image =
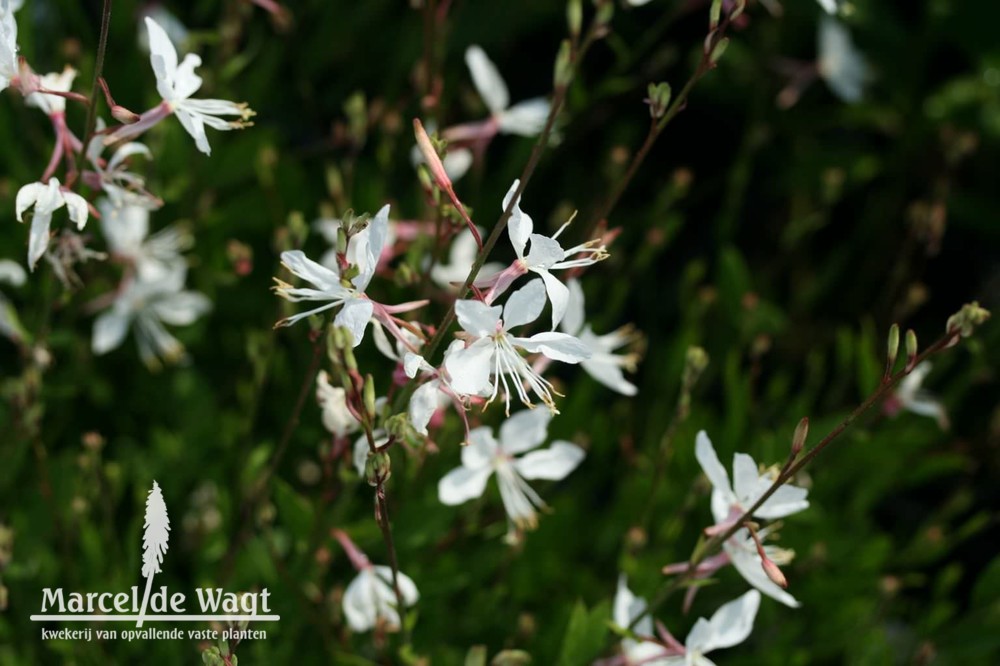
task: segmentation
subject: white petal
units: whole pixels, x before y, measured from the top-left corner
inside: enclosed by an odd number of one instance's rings
[[[101,212],[100,227],[112,252],[134,258],[138,255],[142,242],[148,234],[149,218],[149,211],[145,207],[130,205],[116,206],[106,199],[99,202],[98,206]]]
[[[552,416],[548,410],[536,409],[529,409],[518,412],[504,421],[499,430],[500,447],[506,455],[515,455],[535,448],[543,444],[547,436],[547,429]]]
[[[502,310],[500,306],[489,306],[479,300],[460,300],[455,303],[455,312],[459,323],[465,331],[479,337],[491,335],[497,332],[497,325],[500,320]]]
[[[752,631],[755,618],[761,601],[760,594],[757,590],[750,590],[739,598],[720,607],[707,622],[707,630],[702,629],[696,637],[697,624],[686,641],[686,648],[690,651],[704,653],[715,649],[732,647],[746,640]],[[704,621],[699,619],[699,626]]]
[[[568,291],[568,297],[566,310],[560,324],[560,328],[565,332],[572,335],[579,335],[584,327],[586,322],[585,311],[585,299],[583,290],[578,280],[574,278],[569,280],[566,284]]]
[[[301,250],[281,252],[281,262],[290,272],[323,290],[329,290],[339,293],[343,291],[338,273],[308,258]]]
[[[164,30],[158,23],[146,15],[145,22],[148,32],[151,63],[157,78],[159,89],[161,80],[172,80],[177,67],[177,51]],[[170,95],[164,95],[161,89],[160,94],[165,99],[169,99]]]
[[[373,312],[373,303],[366,298],[351,298],[344,301],[343,307],[334,319],[334,325],[346,327],[351,333],[353,337],[353,346],[356,347],[361,344],[364,334]]]
[[[543,98],[535,98],[517,104],[503,112],[499,117],[500,132],[528,137],[537,136],[543,131],[550,112],[550,104],[548,100]]]
[[[540,275],[544,282],[552,310],[552,329],[554,330],[562,320],[565,315],[570,295],[568,288],[547,270],[535,271]]]
[[[525,259],[529,269],[545,269],[549,268],[554,264],[564,259],[566,254],[559,242],[552,238],[539,234],[532,233],[529,238],[531,245],[529,252]]]
[[[805,499],[808,493],[807,489],[785,484],[781,487],[755,512],[755,516],[764,519],[776,519],[788,516],[808,508],[809,502]]]
[[[403,600],[406,606],[411,606],[419,600],[419,593],[412,579],[401,571],[397,571],[397,580]],[[392,568],[382,565],[376,565],[374,568],[376,575],[384,581],[391,591],[393,587]],[[397,603],[394,591],[390,602],[394,607]]]
[[[426,436],[428,434],[427,425],[438,407],[439,382],[435,379],[422,384],[413,394],[408,405],[408,413],[411,424],[418,433]]]
[[[120,346],[128,331],[131,320],[128,312],[121,311],[116,308],[112,308],[98,316],[94,323],[92,339],[92,350],[94,354],[99,355],[106,353]]]
[[[530,352],[539,352],[551,359],[574,364],[587,359],[592,355],[591,350],[578,339],[565,333],[553,332],[542,332],[527,338],[514,338],[515,344]]]
[[[204,127],[204,121],[202,117],[191,113],[179,107],[175,109],[175,114],[184,128],[195,141],[197,149],[206,155],[211,155],[211,150]]]
[[[36,206],[32,220],[29,233],[28,264],[30,269],[32,270],[40,258],[44,255],[49,243],[50,237],[50,228],[52,213]]]
[[[635,596],[627,586],[627,580],[625,574],[620,574],[613,604],[613,621],[620,627],[628,627],[635,618],[644,614],[647,606],[646,601],[640,597]],[[648,636],[653,635],[653,624],[651,616],[647,615],[639,621],[633,629],[636,634]]]
[[[438,495],[441,502],[447,505],[457,505],[481,496],[484,492],[487,481],[492,472],[492,468],[486,467],[472,469],[462,466],[452,470],[441,479],[438,486]]]
[[[83,229],[88,219],[89,211],[88,205],[85,199],[80,195],[70,192],[63,192],[62,195],[66,204],[68,213],[70,218],[76,225],[78,230]]]
[[[175,100],[185,100],[202,87],[202,78],[193,71],[201,65],[201,58],[195,54],[187,54],[176,70],[173,84]]]
[[[556,441],[549,448],[529,452],[514,462],[514,466],[524,479],[562,480],[582,462],[585,456],[584,449],[574,444],[563,441]]]
[[[761,561],[746,530],[741,530],[723,546],[730,557],[733,565],[741,576],[752,586],[764,594],[791,608],[797,608],[800,604],[794,597],[768,578],[762,567]],[[731,542],[742,540],[745,544],[745,548],[731,543]]]
[[[497,113],[507,108],[509,104],[509,93],[505,83],[495,66],[479,45],[472,45],[466,50],[465,59],[476,87],[485,104],[492,113]]]
[[[25,185],[20,188],[16,196],[15,206],[16,210],[16,218],[19,222],[23,222],[23,214],[28,208],[32,207],[47,190],[48,186],[41,183],[38,182]]]
[[[833,15],[837,14],[837,0],[817,0],[820,5],[828,14]]]
[[[735,453],[733,463],[733,489],[738,500],[748,506],[760,496],[756,493],[760,477],[757,466],[752,457],[743,453]]]
[[[10,260],[0,260],[0,282],[4,282],[13,286],[20,286],[25,283],[27,276],[23,268],[17,262]]]
[[[535,321],[541,313],[545,304],[545,286],[542,280],[534,279],[510,295],[503,309],[504,330],[509,330],[515,327]]]
[[[442,159],[446,173],[453,183],[466,174],[473,162],[473,154],[471,150],[460,148],[449,150]]]
[[[519,259],[524,256],[524,249],[533,230],[533,222],[530,216],[523,212],[519,207],[520,197],[515,204],[508,222],[508,235]],[[514,193],[519,185],[519,180],[515,179],[504,198],[501,210],[506,210]]]
[[[702,430],[696,436],[696,458],[712,485],[731,503],[735,498],[729,480],[728,474],[720,461],[706,432]]]
[[[596,356],[581,362],[583,369],[600,383],[617,392],[627,396],[633,396],[637,394],[638,390],[636,386],[625,378],[622,368],[618,363],[600,358]]]
[[[375,583],[373,570],[367,569],[358,574],[351,582],[345,590],[342,602],[342,607],[349,626],[354,632],[362,632],[373,628],[377,622],[378,612],[375,597],[371,589]]]
[[[467,348],[455,351],[445,360],[445,367],[451,379],[452,388],[458,393],[464,395],[479,395],[489,390],[491,386],[489,380],[492,368],[492,362],[494,351],[494,342],[488,338],[481,338]]]
[[[848,29],[834,18],[823,17],[820,24],[817,67],[820,74],[834,93],[843,101],[849,103],[857,102],[862,98],[864,86],[869,74],[868,66],[862,54],[854,45]]]
[[[163,322],[173,325],[182,326],[192,324],[198,317],[211,310],[211,301],[203,294],[191,291],[183,291],[157,301],[149,306]]]

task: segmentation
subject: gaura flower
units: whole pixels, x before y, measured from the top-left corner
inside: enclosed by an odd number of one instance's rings
[[[496,276],[495,283],[487,294],[485,300],[490,303],[501,294],[520,276],[533,272],[541,277],[552,306],[552,326],[554,330],[565,314],[569,298],[569,290],[550,271],[589,266],[608,257],[604,246],[598,246],[599,241],[592,241],[564,250],[557,239],[569,223],[564,224],[551,238],[540,234],[533,233],[533,219],[521,210],[519,200],[515,202],[507,227],[509,237],[518,259]],[[520,182],[515,180],[504,199],[502,209],[506,210]],[[530,249],[525,253],[530,241]]]
[[[450,249],[447,263],[439,262],[432,267],[430,274],[432,280],[443,288],[451,288],[463,285],[477,257],[479,249],[475,238],[469,229],[464,229],[455,236]],[[497,262],[490,262],[483,265],[479,272],[476,283],[484,283],[503,269],[502,265]]]
[[[201,65],[201,58],[195,54],[187,54],[179,64],[176,50],[165,30],[154,20],[147,15],[144,20],[148,31],[150,51],[150,61],[156,77],[157,90],[163,101],[160,105],[142,114],[138,122],[120,127],[105,138],[106,144],[138,136],[170,114],[175,114],[185,129],[194,140],[198,149],[207,155],[212,153],[205,130],[205,125],[218,130],[242,129],[250,125],[249,119],[255,114],[246,104],[216,99],[192,99],[191,96],[201,88],[202,79],[193,71]],[[238,116],[239,120],[225,121],[220,116]]]
[[[361,425],[349,409],[346,400],[346,390],[342,387],[331,385],[327,372],[322,370],[317,374],[316,389],[316,398],[322,410],[322,422],[325,428],[336,437],[341,438],[359,430]]]
[[[104,354],[120,346],[130,327],[134,329],[140,356],[148,367],[158,368],[161,360],[175,362],[184,358],[184,346],[167,331],[164,325],[181,326],[189,325],[212,308],[209,299],[201,293],[183,290],[187,270],[181,264],[163,278],[152,282],[148,282],[137,279],[127,281],[108,310],[101,314],[94,322],[92,349],[96,355]]]
[[[49,179],[47,184],[38,182],[23,186],[18,192],[15,203],[17,221],[23,222],[23,215],[28,209],[34,207],[29,235],[28,262],[31,271],[48,247],[52,214],[61,207],[66,206],[71,220],[76,224],[78,229],[82,229],[87,222],[89,211],[87,203],[80,195],[61,189],[58,179],[53,177]]]
[[[457,505],[482,495],[489,477],[495,473],[504,508],[510,520],[520,529],[533,529],[537,524],[536,508],[542,509],[547,506],[526,481],[534,479],[562,480],[580,464],[585,456],[583,449],[569,442],[557,441],[546,449],[536,450],[546,439],[551,414],[538,410],[525,410],[506,420],[500,427],[498,442],[490,427],[479,427],[470,432],[468,445],[461,449],[462,465],[444,476],[438,484],[439,500],[446,505]]]
[[[885,402],[884,409],[889,416],[896,416],[900,411],[905,410],[917,414],[934,418],[943,431],[951,427],[945,406],[930,392],[922,388],[923,381],[932,369],[931,362],[924,361],[918,365],[905,377],[901,380],[895,390]]]
[[[67,65],[62,72],[46,74],[38,78],[38,85],[41,90],[66,93],[70,91],[77,72],[74,68]],[[54,95],[43,92],[31,92],[25,98],[26,104],[40,109],[49,116],[64,114],[66,101],[65,97],[58,95]]]
[[[149,236],[149,210],[144,207],[128,204],[117,206],[105,199],[97,203],[101,213],[101,228],[111,254],[132,266],[141,281],[153,283],[167,278],[179,269],[183,272],[184,260],[180,252],[191,247],[191,239],[189,235],[173,227],[169,227]]]
[[[751,456],[743,453],[735,453],[733,464],[733,482],[731,486],[728,474],[720,461],[706,432],[701,430],[696,437],[696,458],[713,486],[711,506],[717,528],[724,529],[730,527],[732,522],[753,505],[773,483],[774,475],[770,473],[759,474],[757,465]],[[807,489],[786,484],[781,487],[756,510],[752,516],[763,519],[776,519],[788,516],[808,508]]]
[[[347,587],[343,596],[342,607],[349,626],[354,633],[368,631],[377,627],[389,632],[400,631],[400,619],[397,607],[397,599],[393,586],[393,575],[390,567],[371,564],[367,557],[359,550],[342,530],[334,530],[333,534],[340,542],[352,563],[359,572]],[[419,599],[419,593],[412,579],[399,571],[398,582],[401,595],[406,606],[413,606]]]
[[[635,371],[638,358],[636,354],[616,355],[613,351],[629,343],[633,337],[627,326],[601,336],[595,335],[585,320],[584,295],[580,282],[573,278],[567,284],[569,292],[568,306],[560,327],[565,332],[576,337],[591,350],[591,356],[580,363],[583,369],[595,379],[606,386],[624,395],[631,396],[637,394],[637,387],[624,377],[623,369]]]
[[[463,395],[489,396],[489,402],[496,398],[502,382],[507,413],[509,414],[511,384],[523,404],[532,406],[528,393],[533,392],[552,412],[557,412],[552,395],[555,391],[550,383],[533,368],[520,352],[540,353],[551,359],[575,364],[590,357],[591,351],[573,336],[564,333],[548,332],[539,333],[527,338],[511,335],[510,330],[536,320],[545,305],[545,289],[541,280],[534,279],[511,295],[504,306],[490,306],[475,300],[460,300],[455,303],[456,319],[472,341],[466,348],[455,351],[445,364],[453,389]]]
[[[840,21],[824,15],[819,24],[817,70],[834,94],[843,101],[849,103],[859,102],[862,97],[864,85],[870,74],[869,68],[862,53],[855,46],[848,30]]]
[[[151,159],[151,152],[145,145],[137,142],[127,142],[118,146],[110,159],[105,160],[100,156],[105,146],[102,135],[96,135],[88,144],[86,156],[94,170],[85,172],[84,177],[88,185],[95,189],[102,189],[116,206],[131,205],[154,209],[160,208],[164,202],[146,191],[144,178],[128,170],[128,159],[138,155]],[[104,121],[98,118],[97,129],[101,131],[104,127]]]
[[[646,613],[647,605],[645,599],[635,596],[627,586],[626,574],[620,574],[613,604],[613,613],[612,618],[615,624],[623,628],[631,626],[633,621],[641,617],[632,629],[638,637],[650,637],[654,635],[653,618]],[[664,659],[671,653],[665,646],[654,640],[637,640],[630,638],[624,638],[621,643],[623,661],[625,666],[653,665],[662,664]],[[680,647],[678,643],[675,648]]]

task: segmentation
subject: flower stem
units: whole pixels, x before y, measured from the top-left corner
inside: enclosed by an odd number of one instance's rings
[[[111,9],[113,0],[103,0],[100,32],[92,85],[86,120],[83,145],[77,157],[77,173],[82,173],[84,160],[87,146],[94,135],[97,119],[97,103],[102,90],[100,83],[103,71],[109,33]]]

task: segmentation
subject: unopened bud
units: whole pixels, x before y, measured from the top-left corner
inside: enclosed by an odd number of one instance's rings
[[[556,88],[563,88],[569,85],[573,77],[573,66],[571,45],[569,40],[563,40],[556,58],[554,70],[554,84]]]
[[[388,452],[382,450],[378,450],[368,455],[365,466],[365,477],[369,485],[376,486],[390,478],[391,474],[391,461]]]
[[[970,337],[976,327],[982,324],[990,318],[990,312],[980,306],[978,302],[974,302],[964,305],[960,311],[949,318],[946,325],[946,333],[958,333],[962,337]]]
[[[685,359],[685,364],[682,379],[683,386],[687,389],[692,388],[706,368],[709,362],[709,357],[703,347],[693,346],[688,348]]]
[[[418,147],[437,185],[446,191],[451,190],[452,184],[450,179],[446,172],[442,161],[430,138],[419,119],[414,119],[413,123],[415,136]]]
[[[665,113],[669,105],[672,93],[670,85],[665,82],[655,84],[649,83],[647,90],[647,103],[649,104],[651,117],[655,119],[661,118]]]
[[[133,124],[137,122],[141,119],[139,115],[124,107],[119,105],[111,106],[110,112],[113,118],[124,124]]]
[[[915,332],[911,329],[909,329],[906,334],[905,342],[907,357],[907,370],[912,369],[915,365],[918,352],[918,341]]]
[[[900,330],[898,324],[894,323],[891,327],[889,332],[887,344],[887,352],[886,375],[890,374],[896,362],[900,339]]]
[[[597,4],[595,16],[595,21],[598,25],[605,26],[610,23],[614,13],[614,3],[610,0],[599,0]]]
[[[574,36],[579,35],[582,23],[582,5],[581,0],[569,0],[567,4],[567,22],[570,34]]]
[[[768,578],[777,585],[784,589],[788,587],[788,583],[786,578],[780,569],[771,559],[764,557],[762,560],[762,567]]]
[[[746,6],[746,0],[736,0],[736,5],[733,10],[729,15],[729,20],[734,21],[742,15],[745,10]]]
[[[791,456],[794,458],[803,450],[807,439],[809,427],[809,421],[808,417],[803,417],[797,425],[793,435],[793,440],[791,450]]]
[[[722,38],[716,43],[711,52],[709,59],[713,65],[719,61],[724,54],[729,44],[729,38]]]
[[[710,24],[709,22],[710,29],[714,30],[718,25],[720,21],[722,8],[722,0],[712,0],[710,8]]]
[[[376,414],[376,398],[374,382],[373,378],[371,374],[366,374],[363,392],[363,398],[366,411],[370,419],[374,421]]]
[[[347,233],[343,225],[337,228],[336,250],[338,254],[346,254],[348,243]]]

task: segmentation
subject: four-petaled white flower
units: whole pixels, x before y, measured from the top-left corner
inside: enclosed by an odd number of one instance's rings
[[[713,662],[703,655],[714,650],[732,647],[746,640],[752,631],[754,622],[761,601],[759,592],[752,590],[720,607],[710,619],[698,618],[682,645],[660,624],[661,643],[651,640],[636,641],[628,638],[622,641],[625,664],[632,666],[715,666]],[[613,610],[614,623],[622,627],[627,627],[637,618],[645,613],[646,603],[644,599],[637,597],[627,588],[624,574],[619,579]],[[643,637],[652,635],[652,619],[645,617],[633,627],[636,634]]]
[[[902,410],[906,410],[916,414],[934,418],[943,431],[951,427],[945,406],[930,392],[922,388],[923,381],[933,368],[930,362],[924,361],[916,366],[907,376],[902,379],[894,391],[886,401],[885,410],[890,416],[894,416]]]
[[[71,220],[81,229],[86,225],[89,212],[87,202],[80,195],[61,189],[58,179],[53,177],[46,183],[36,182],[23,186],[18,192],[15,203],[17,220],[23,223],[23,215],[29,208],[34,207],[29,236],[28,263],[31,271],[48,247],[52,214],[61,207],[66,206]]]
[[[190,236],[172,226],[149,236],[149,210],[145,207],[127,204],[118,206],[105,199],[97,202],[101,215],[100,224],[111,254],[129,263],[135,270],[140,281],[152,283],[166,278],[177,270],[183,271],[184,260],[180,253],[191,246]]]
[[[490,123],[494,132],[530,136],[538,135],[543,129],[550,110],[550,101],[540,97],[527,100],[511,106],[508,88],[495,65],[478,45],[472,45],[466,50],[465,59],[473,79],[474,84],[491,114]]]
[[[470,432],[468,445],[461,449],[462,465],[445,475],[438,484],[439,500],[448,505],[456,505],[482,495],[489,477],[495,473],[503,504],[509,519],[521,529],[534,528],[537,524],[536,508],[541,509],[547,506],[526,481],[533,479],[562,480],[580,464],[585,456],[584,450],[577,445],[564,441],[556,441],[546,449],[533,451],[545,442],[551,414],[538,410],[525,410],[506,420],[500,427],[498,442],[490,427],[479,427]]]
[[[511,384],[523,404],[532,406],[528,392],[533,392],[551,411],[557,412],[552,395],[555,391],[551,383],[541,376],[521,354],[520,350],[532,353],[540,353],[551,359],[575,364],[590,357],[590,350],[577,339],[565,333],[543,332],[527,338],[510,335],[512,329],[536,320],[541,313],[545,303],[545,289],[541,280],[534,279],[511,295],[504,306],[489,306],[477,300],[460,300],[455,303],[455,312],[460,325],[473,340],[468,347],[455,351],[444,364],[456,392],[465,395],[489,396],[489,402],[496,398],[502,382],[507,413],[509,414]]]
[[[297,288],[275,278],[277,285],[274,289],[278,295],[292,302],[309,301],[328,301],[324,305],[279,321],[275,326],[289,326],[311,315],[341,306],[333,325],[346,327],[352,333],[354,346],[359,345],[374,311],[374,304],[364,293],[374,274],[388,234],[388,222],[389,206],[385,205],[375,216],[366,228],[351,238],[347,250],[348,261],[359,269],[359,273],[349,281],[342,279],[336,263],[330,267],[324,266],[309,259],[303,252],[297,250],[282,252],[281,263],[294,274],[312,284],[315,288]]]
[[[184,346],[167,331],[164,325],[183,326],[191,324],[199,317],[210,310],[211,302],[201,293],[183,290],[187,270],[181,265],[162,278],[152,282],[129,280],[117,295],[111,307],[95,319],[92,343],[93,352],[98,355],[106,353],[120,346],[130,327],[134,328],[141,359],[150,367],[158,367],[161,359],[172,363],[184,358]]]
[[[164,102],[167,112],[173,112],[195,142],[198,149],[208,155],[211,151],[205,131],[205,125],[220,130],[230,130],[246,127],[248,119],[255,114],[246,104],[216,99],[192,99],[191,96],[201,88],[202,80],[194,71],[201,65],[200,56],[188,53],[179,64],[177,51],[164,29],[147,15],[144,20],[149,34],[150,60],[156,79],[157,90]],[[136,135],[150,125],[148,116],[136,123],[140,130],[122,130],[112,135],[118,138]],[[233,121],[223,120],[220,116],[238,116],[241,120]],[[155,122],[162,118],[162,113],[157,117],[154,112]]]
[[[836,19],[824,15],[819,24],[817,70],[834,94],[844,102],[853,103],[861,100],[864,86],[869,76],[869,68],[863,55],[856,47],[847,28]]]
[[[720,461],[706,432],[701,430],[696,437],[696,458],[713,486],[711,509],[717,526],[731,525],[732,521],[753,505],[773,483],[774,475],[768,473],[760,474],[757,465],[751,456],[743,453],[735,453],[733,464],[733,482],[731,486],[728,474]],[[807,490],[785,483],[754,512],[753,516],[762,519],[776,519],[788,516],[808,508]]]
[[[351,412],[347,405],[346,396],[346,390],[342,387],[331,385],[327,372],[322,370],[317,374],[316,397],[322,411],[322,422],[325,428],[336,437],[341,438],[358,430],[361,424]]]
[[[564,332],[578,337],[580,341],[590,349],[592,355],[581,363],[582,368],[595,379],[606,386],[624,395],[633,396],[638,392],[637,387],[624,377],[623,368],[632,371],[636,369],[637,358],[635,354],[618,355],[612,352],[628,343],[632,336],[626,327],[604,335],[595,335],[585,319],[583,290],[578,280],[572,279],[567,284],[569,291],[568,307],[560,326]]]
[[[564,224],[551,238],[533,232],[533,219],[520,209],[520,197],[514,206],[506,228],[517,258],[509,267],[496,276],[495,283],[486,296],[486,302],[490,303],[507,289],[520,276],[532,271],[542,278],[552,307],[552,329],[555,329],[565,314],[569,298],[568,288],[555,277],[550,271],[589,266],[608,257],[604,246],[595,246],[594,242],[583,243],[565,251],[557,239],[569,223]],[[504,198],[502,209],[506,210],[520,182],[516,179]],[[525,252],[530,241],[530,249]]]

